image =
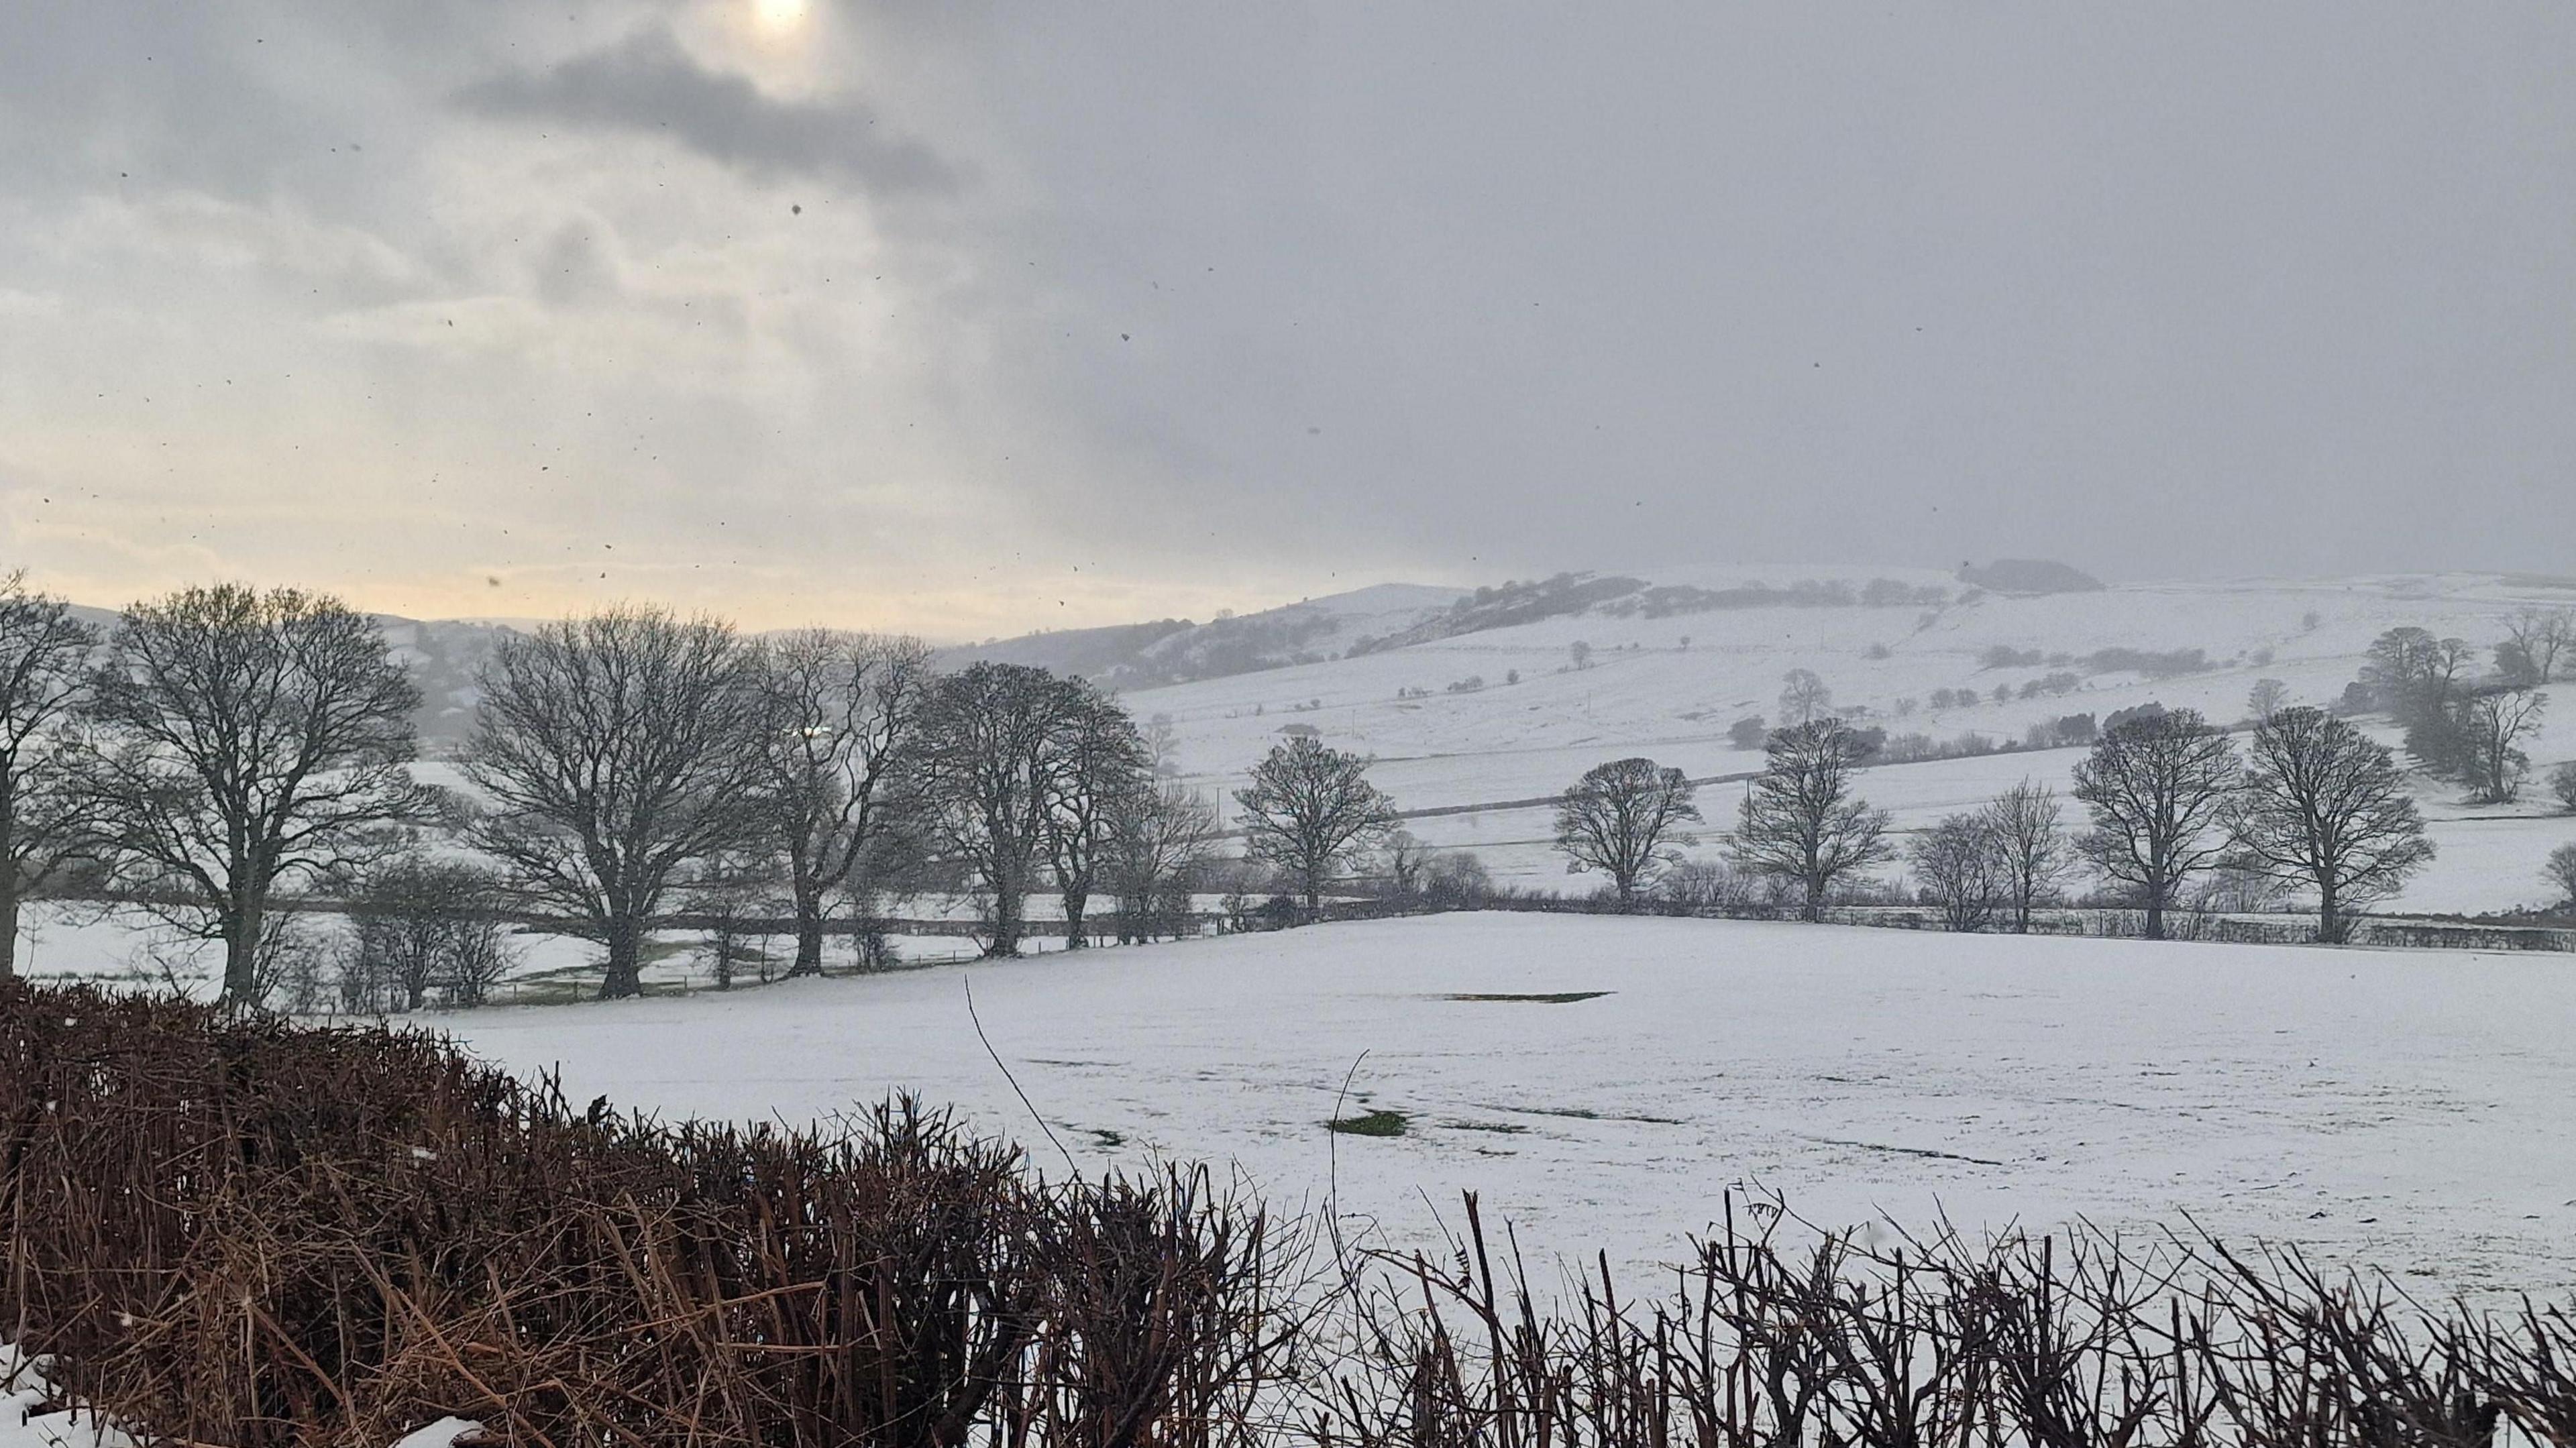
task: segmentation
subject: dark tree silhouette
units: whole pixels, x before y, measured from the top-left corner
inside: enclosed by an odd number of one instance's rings
[[[1115,703],[1085,685],[1074,684],[1052,741],[1044,827],[1047,854],[1062,901],[1067,948],[1078,949],[1089,944],[1085,923],[1090,896],[1101,886],[1123,809],[1152,786],[1152,754],[1130,717]]]
[[[2319,939],[2340,943],[2349,933],[2349,913],[2392,893],[2434,854],[2391,751],[2344,721],[2315,708],[2282,709],[2254,731],[2242,791],[2227,804],[2226,823],[2234,848],[2233,863],[2287,885],[2316,889],[2319,897]]]
[[[2497,804],[2516,799],[2530,760],[2520,743],[2538,728],[2548,696],[2523,689],[2482,690],[2453,704],[2450,714],[2456,761],[2454,772],[2470,789],[2473,803]]]
[[[1591,768],[1559,797],[1555,814],[1555,845],[1567,857],[1569,874],[1597,870],[1609,875],[1621,906],[1632,906],[1640,889],[1651,884],[1655,875],[1677,858],[1677,848],[1698,843],[1682,826],[1702,820],[1693,800],[1693,788],[1681,771],[1641,757],[1614,761]]]
[[[984,951],[994,957],[1017,955],[1026,931],[1026,900],[1049,853],[1069,725],[1095,698],[1086,687],[1039,668],[983,661],[937,681],[928,701],[909,786],[919,801],[939,857],[971,876],[990,901],[991,919]]]
[[[1749,786],[1729,848],[1740,867],[1794,883],[1800,892],[1804,919],[1819,920],[1829,891],[1845,877],[1893,858],[1893,847],[1884,839],[1889,817],[1851,795],[1852,777],[1867,752],[1865,743],[1837,719],[1822,719],[1774,731],[1766,745],[1767,767]]]
[[[1941,911],[1945,926],[1953,932],[1968,933],[1984,930],[2007,895],[2006,872],[2001,845],[1983,812],[1950,815],[1914,838],[1908,853],[1913,874],[1922,891]]]
[[[796,951],[789,976],[820,974],[827,902],[875,864],[899,824],[897,782],[906,754],[915,747],[932,682],[927,646],[915,639],[812,629],[769,640],[761,649],[759,680],[767,716],[759,736],[763,743],[762,813],[780,857],[781,874],[796,921]]]
[[[2224,849],[2224,833],[2216,829],[2226,798],[2238,782],[2238,759],[2232,742],[2194,710],[2176,709],[2125,720],[2105,733],[2075,770],[2074,796],[2089,808],[2093,828],[2079,840],[2079,849],[2104,875],[2135,890],[2144,906],[2147,938],[2164,939],[2166,916],[2190,876],[2216,861]]]
[[[411,717],[420,697],[376,624],[327,595],[222,585],[187,589],[127,609],[93,684],[87,714],[97,728],[86,800],[105,839],[119,893],[177,929],[223,944],[223,998],[236,1006],[256,1003],[262,993],[261,961],[276,952],[270,902],[279,887],[347,875],[400,842],[405,827],[433,817],[439,796],[414,781],[406,768],[415,746]]]
[[[1349,857],[1381,842],[1398,825],[1391,800],[1366,780],[1369,758],[1331,749],[1312,736],[1299,736],[1277,746],[1255,767],[1251,785],[1235,792],[1249,857],[1271,864],[1297,877],[1308,912],[1319,911],[1322,894]]]
[[[470,839],[502,864],[511,887],[526,900],[574,919],[607,952],[601,997],[638,995],[644,942],[663,901],[693,864],[761,840],[767,714],[755,654],[723,620],[680,619],[658,608],[621,607],[505,639],[481,672],[483,699],[466,761],[468,774],[491,803],[470,825]]]
[[[2075,865],[2074,851],[2061,826],[2061,803],[2053,790],[2026,779],[1987,806],[1980,816],[1993,840],[2002,874],[2003,899],[2012,911],[2014,933],[2028,934],[2034,906],[2052,893]]]
[[[97,630],[73,616],[65,601],[28,590],[22,572],[0,577],[0,982],[14,976],[21,904],[72,864],[94,857],[103,845],[80,798],[82,755],[70,731],[99,641]]]

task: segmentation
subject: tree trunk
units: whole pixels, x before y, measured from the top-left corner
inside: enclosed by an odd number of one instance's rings
[[[2151,940],[2164,940],[2164,896],[2161,890],[2150,890],[2147,898],[2144,931],[2144,938]]]
[[[787,977],[818,976],[822,973],[824,930],[823,911],[819,891],[800,885],[796,891],[796,954]]]
[[[1088,943],[1085,933],[1085,916],[1087,912],[1088,891],[1068,889],[1063,894],[1066,945],[1069,950],[1085,948]]]
[[[2321,888],[2318,938],[2322,944],[2343,944],[2348,927],[2340,911],[2336,890],[2331,882],[2323,882]]]
[[[259,989],[257,974],[259,945],[264,925],[264,902],[244,900],[238,902],[225,934],[225,957],[222,999],[226,1005],[245,1006],[257,1004]]]
[[[1022,928],[1022,896],[1016,885],[996,882],[994,897],[994,928],[991,942],[986,952],[989,957],[1009,957],[1018,955]]]
[[[600,1000],[640,996],[641,932],[638,921],[628,918],[611,921],[604,932],[607,960],[599,995]]]
[[[14,870],[9,868],[5,860],[0,860],[0,984],[15,978],[21,907]]]

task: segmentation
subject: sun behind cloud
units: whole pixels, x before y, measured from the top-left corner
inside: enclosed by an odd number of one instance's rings
[[[810,0],[749,0],[754,25],[762,34],[773,37],[785,37],[801,30],[809,17]]]

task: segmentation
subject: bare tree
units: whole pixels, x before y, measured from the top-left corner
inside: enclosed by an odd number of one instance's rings
[[[786,882],[783,859],[763,851],[722,851],[694,863],[685,884],[684,907],[702,936],[706,958],[717,991],[730,990],[743,966],[752,966],[765,982],[769,958],[766,948],[767,933],[757,928],[757,913]]]
[[[1851,795],[1851,779],[1866,751],[1866,745],[1839,720],[1827,718],[1782,729],[1769,736],[1765,771],[1750,783],[1729,848],[1741,867],[1791,884],[1799,894],[1805,919],[1820,920],[1828,892],[1845,877],[1891,859],[1894,849],[1884,838],[1889,816]]]
[[[1568,873],[1598,870],[1609,875],[1622,908],[1634,905],[1638,891],[1678,857],[1678,847],[1696,844],[1698,839],[1681,827],[1703,818],[1693,802],[1693,788],[1680,770],[1640,757],[1612,761],[1590,769],[1558,798],[1555,816],[1555,846],[1568,857]]]
[[[350,897],[350,917],[355,936],[352,964],[370,981],[391,990],[394,999],[378,1003],[403,1011],[421,1010],[433,990],[443,990],[455,1005],[479,1004],[510,963],[495,910],[500,882],[487,872],[467,863],[406,853],[378,862],[368,869]]]
[[[2499,648],[2500,663],[2507,663],[2506,672],[2517,682],[2532,686],[2545,686],[2554,681],[2557,663],[2571,650],[2576,650],[2576,610],[2525,608],[2507,622],[2508,641]]]
[[[1924,893],[1941,911],[1947,929],[1968,934],[1984,929],[2006,895],[2005,868],[2000,845],[1984,813],[1948,815],[1915,838],[1908,852],[1912,869]]]
[[[2279,679],[2265,678],[2257,681],[2249,693],[2248,700],[2249,717],[2259,722],[2269,719],[2286,704],[2288,697],[2288,686]]]
[[[2232,862],[2288,885],[2315,889],[2319,895],[2319,940],[2340,944],[2349,934],[2349,915],[2390,894],[2433,856],[2422,821],[2391,751],[2342,720],[2315,708],[2291,708],[2274,715],[2254,732],[2241,791],[2229,803],[2224,816],[2234,849]]]
[[[754,654],[721,619],[680,619],[662,609],[629,606],[549,624],[503,641],[480,675],[484,697],[466,759],[467,773],[491,803],[471,824],[469,838],[503,865],[511,888],[530,901],[571,918],[606,950],[601,998],[639,995],[643,948],[655,914],[691,863],[749,846],[762,835],[763,787],[770,777],[762,733],[769,721]]]
[[[1120,941],[1143,941],[1158,933],[1178,935],[1187,929],[1188,899],[1214,852],[1220,829],[1217,807],[1203,795],[1173,780],[1161,780],[1132,791],[1120,801],[1113,822],[1103,877],[1117,900]]]
[[[2576,760],[2557,765],[2547,776],[2550,792],[2566,812],[2576,813]]]
[[[2562,899],[2576,907],[2576,841],[2556,847],[2547,857],[2543,871],[2544,877],[2560,891]]]
[[[915,746],[931,682],[928,647],[916,639],[812,629],[768,640],[760,651],[759,679],[768,716],[760,735],[764,747],[763,812],[779,854],[796,925],[796,949],[789,976],[819,975],[828,902],[856,879],[887,846],[897,825],[897,783],[905,753]]]
[[[2238,759],[2232,742],[2194,710],[2177,709],[2127,720],[2105,733],[2075,770],[2074,796],[2088,806],[2094,828],[2079,840],[2079,849],[2104,875],[2137,891],[2145,910],[2147,938],[2164,939],[2166,911],[2177,903],[2187,878],[2217,860],[2224,848],[2224,834],[2215,829],[2227,796],[2238,783]]]
[[[1831,691],[1816,673],[1803,667],[1788,671],[1783,677],[1783,689],[1777,702],[1784,727],[1794,727],[1812,723],[1826,716],[1832,709]]]
[[[260,1000],[263,948],[276,949],[270,903],[279,888],[346,875],[399,842],[404,828],[432,817],[438,795],[415,782],[405,766],[415,753],[411,715],[420,698],[375,623],[328,596],[222,585],[187,589],[128,609],[93,683],[87,714],[96,727],[87,804],[108,843],[115,884],[142,909],[183,932],[224,945],[223,999],[241,1006]]]
[[[29,590],[22,571],[0,576],[0,983],[13,977],[22,903],[75,862],[94,858],[101,843],[81,802],[79,772],[83,756],[70,734],[99,638],[97,631],[73,616],[65,601]]]
[[[1754,879],[1723,859],[1693,859],[1682,860],[1663,873],[1658,883],[1658,896],[1670,906],[1689,911],[1750,905],[1758,898],[1759,890]]]
[[[1086,684],[1072,682],[1052,744],[1044,820],[1047,853],[1062,901],[1067,948],[1076,950],[1089,944],[1085,923],[1089,898],[1100,884],[1105,863],[1115,848],[1116,827],[1127,802],[1151,788],[1153,753],[1124,709]]]
[[[1369,758],[1332,749],[1310,736],[1300,736],[1274,747],[1254,769],[1251,786],[1234,792],[1246,834],[1246,855],[1287,871],[1298,878],[1308,912],[1319,911],[1322,893],[1349,857],[1382,841],[1397,825],[1392,801],[1366,779]]]
[[[2012,912],[2014,933],[2027,934],[2035,905],[2051,897],[2075,864],[2074,852],[2061,827],[2061,804],[2054,790],[2026,779],[1988,805],[1982,816],[1996,848],[2002,873],[2003,897]]]
[[[935,683],[927,706],[911,781],[942,857],[970,875],[992,911],[984,952],[996,958],[1017,955],[1025,933],[1025,903],[1049,850],[1051,822],[1067,722],[1089,697],[1083,687],[1040,668],[983,661]]]
[[[2452,709],[2455,730],[2460,741],[2458,771],[2470,788],[2472,802],[2490,804],[2506,803],[2516,799],[2530,760],[2519,744],[2538,728],[2548,696],[2525,689],[2484,690],[2461,701]]]
[[[1384,864],[1391,894],[1399,900],[1414,899],[1421,893],[1425,871],[1433,853],[1429,846],[1409,831],[1398,829],[1388,837],[1384,849]]]

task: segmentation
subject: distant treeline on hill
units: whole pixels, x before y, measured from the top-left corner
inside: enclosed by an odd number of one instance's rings
[[[1638,578],[1567,572],[1540,580],[1508,582],[1460,597],[1447,611],[1389,635],[1357,639],[1347,652],[1357,655],[1588,612],[1606,616],[1658,618],[1753,608],[1938,607],[1952,601],[1952,591],[1940,585],[1917,585],[1880,577],[1859,585],[1841,580],[1800,580],[1784,585],[1749,582],[1732,588],[1710,589],[1687,585],[1654,585]]]

